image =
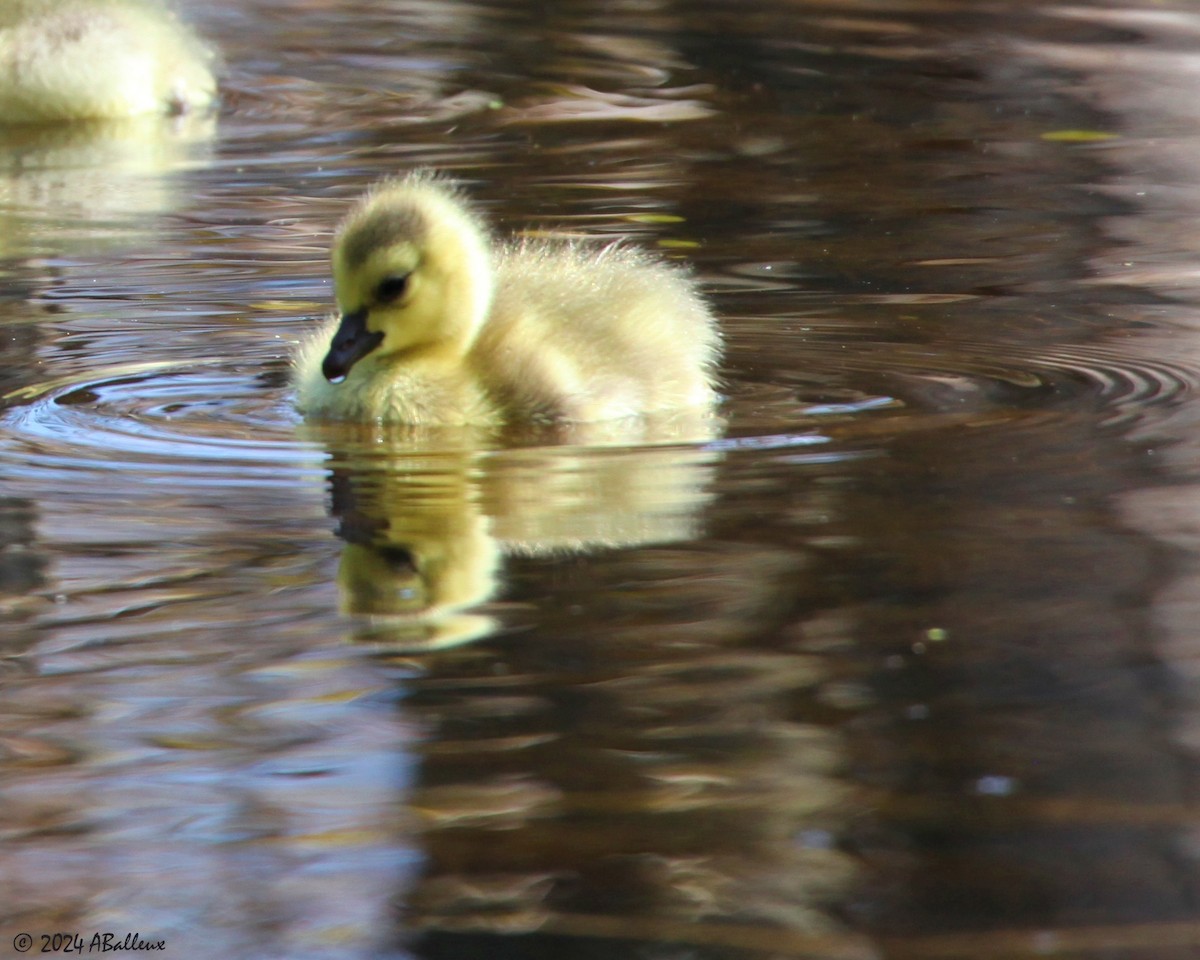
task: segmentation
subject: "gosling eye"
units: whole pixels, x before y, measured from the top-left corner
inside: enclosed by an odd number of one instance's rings
[[[417,573],[417,563],[414,554],[404,546],[388,544],[377,548],[378,555],[393,573]]]
[[[400,298],[405,293],[410,275],[391,275],[383,279],[376,288],[375,295],[376,302],[382,304],[389,304]]]

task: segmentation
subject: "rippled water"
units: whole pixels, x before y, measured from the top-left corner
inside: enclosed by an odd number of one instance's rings
[[[1198,650],[1192,625],[1200,593],[1198,272],[1197,69],[1200,17],[1188,3],[785,2],[390,3],[383,0],[249,0],[186,5],[185,13],[223,49],[225,99],[219,117],[0,134],[0,625],[0,950],[20,934],[138,932],[176,957],[708,958],[1189,957],[1200,943]],[[554,229],[635,240],[692,265],[714,298],[728,341],[721,420],[630,435],[603,429],[497,436],[305,427],[293,412],[285,383],[289,347],[331,308],[326,247],[346,204],[379,175],[436,165],[461,178],[503,231]]]

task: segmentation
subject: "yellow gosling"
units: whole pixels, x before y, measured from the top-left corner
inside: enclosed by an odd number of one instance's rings
[[[293,361],[297,408],[310,420],[350,420],[423,425],[495,424],[546,421],[592,422],[710,406],[715,402],[714,369],[721,348],[715,319],[687,273],[628,247],[540,241],[493,242],[477,213],[451,184],[428,173],[377,184],[352,210],[337,232],[331,256],[338,313],[300,346]]]
[[[217,90],[212,71],[213,54],[166,9],[148,0],[0,0],[0,124],[37,123],[124,118],[152,114],[171,114],[203,109],[215,102]]]

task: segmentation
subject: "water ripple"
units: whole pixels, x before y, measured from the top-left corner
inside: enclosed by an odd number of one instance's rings
[[[278,391],[269,391],[249,369],[213,362],[180,366],[162,362],[107,366],[101,374],[79,375],[36,384],[8,394],[4,400],[12,404],[0,421],[20,449],[18,470],[26,475],[94,468],[167,473],[182,481],[277,482],[282,473],[309,473],[321,470],[324,453],[294,437],[295,417]]]
[[[254,364],[213,361],[182,364],[169,362],[122,364],[26,386],[2,398],[11,405],[0,418],[8,437],[2,442],[15,450],[15,474],[40,478],[93,469],[166,474],[179,483],[278,483],[282,475],[318,475],[327,467],[326,454],[317,444],[296,438],[296,418],[274,372]],[[779,429],[786,421],[825,415],[860,416],[901,403],[912,408],[973,409],[1033,402],[1050,407],[1103,404],[1118,419],[1182,399],[1200,384],[1200,369],[1180,361],[1138,357],[1130,349],[1101,345],[1029,347],[960,343],[944,346],[855,342],[852,335],[838,343],[819,334],[805,346],[807,371],[835,371],[852,380],[886,376],[895,388],[851,403],[765,404],[775,408],[771,423],[752,416],[757,434],[716,442],[740,449],[762,449],[823,443],[820,435]],[[744,404],[748,391],[734,389],[733,421],[737,427],[739,393]]]
[[[1194,390],[1200,382],[1200,369],[1182,363],[1154,358],[1131,357],[1117,349],[1092,347],[1087,349],[1058,348],[1050,357],[1032,356],[1028,358],[1031,364],[1074,376],[1096,388],[1099,395],[1118,405],[1155,405],[1177,401]]]
[[[940,342],[881,342],[872,338],[873,331],[807,319],[786,332],[787,336],[805,341],[794,348],[780,352],[781,324],[771,330],[761,327],[747,331],[733,344],[732,358],[748,380],[773,383],[801,380],[827,384],[831,375],[858,389],[879,391],[878,377],[887,378],[887,392],[911,407],[943,409],[947,402],[961,403],[972,397],[978,405],[1038,404],[1057,409],[1065,405],[1102,406],[1121,418],[1183,401],[1200,386],[1200,366],[1186,358],[1155,356],[1139,342],[1070,344],[998,344],[975,340]],[[781,354],[793,358],[791,370],[780,370],[776,358]],[[799,378],[793,359],[799,352],[806,359]],[[819,404],[809,407],[810,414],[825,409]]]

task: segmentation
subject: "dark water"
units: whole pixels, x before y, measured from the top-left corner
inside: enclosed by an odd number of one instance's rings
[[[1173,959],[1200,955],[1200,641],[1200,419],[1196,308],[1200,297],[1200,15],[1190,3],[814,2],[421,3],[249,0],[184,8],[224,52],[226,99],[219,118],[0,135],[0,455],[0,952],[19,934],[139,932],[173,957],[736,960],[1080,957]],[[454,172],[507,232],[554,226],[597,237],[630,237],[693,265],[713,296],[728,338],[723,428],[644,443],[600,432],[550,437],[400,437],[299,425],[284,385],[288,347],[331,305],[325,251],[345,204],[376,177],[424,164]]]

